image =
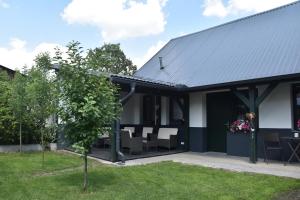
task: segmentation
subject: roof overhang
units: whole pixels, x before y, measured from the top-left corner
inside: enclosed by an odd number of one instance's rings
[[[208,85],[198,86],[185,88],[186,93],[187,92],[204,91],[222,89],[232,88],[241,87],[247,87],[253,85],[257,86],[260,85],[265,85],[271,83],[278,82],[276,83],[285,82],[296,81],[300,81],[300,73],[297,73],[293,74],[281,75],[277,76],[267,77],[252,79],[237,81],[223,83]]]
[[[159,89],[164,90],[180,92],[184,93],[189,92],[206,91],[215,90],[228,89],[240,87],[247,87],[255,85],[255,86],[264,85],[271,83],[289,82],[294,81],[300,81],[300,73],[294,73],[296,74],[291,74],[260,78],[237,81],[208,85],[189,87],[179,84],[173,84],[156,81],[140,78],[133,77],[129,76],[115,75],[110,76],[113,83],[129,85],[134,82],[137,86],[155,89]]]
[[[163,82],[154,80],[147,79],[138,77],[121,75],[112,74],[111,73],[110,78],[113,83],[126,85],[130,85],[131,83],[135,83],[138,87],[151,88],[164,90],[173,91],[180,91],[184,88],[187,88],[187,86],[180,84],[176,84],[167,82]]]

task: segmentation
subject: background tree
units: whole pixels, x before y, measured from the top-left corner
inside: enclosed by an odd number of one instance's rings
[[[11,85],[11,80],[8,74],[4,71],[0,71],[0,144],[10,144],[14,143],[15,136],[16,132],[15,133],[17,123],[12,111],[9,103],[11,99],[11,94],[12,90]]]
[[[103,72],[110,73],[125,75],[132,75],[136,70],[137,69],[130,59],[128,59],[120,47],[120,44],[104,44],[102,47],[93,49],[88,51],[87,57],[87,61],[88,65],[92,67],[94,69],[99,70]]]
[[[27,105],[26,94],[26,77],[18,71],[15,74],[14,79],[12,79],[12,89],[10,101],[10,105],[14,115],[19,125],[19,138],[20,152],[22,152],[22,128],[23,122],[25,118]]]
[[[107,130],[107,127],[110,127],[112,123],[119,115],[121,106],[117,100],[117,88],[106,77],[92,74],[94,67],[90,65],[82,55],[82,51],[79,42],[72,42],[67,45],[68,49],[66,53],[68,56],[67,60],[62,58],[62,52],[58,51],[56,58],[60,66],[58,77],[60,89],[60,116],[64,124],[64,131],[68,140],[72,145],[76,151],[82,154],[84,159],[84,176],[83,187],[85,191],[87,188],[87,155],[96,139]]]
[[[51,60],[48,53],[42,53],[37,56],[35,60],[35,65],[29,70],[28,75],[28,83],[26,89],[27,94],[28,98],[28,103],[30,110],[30,114],[34,120],[37,127],[39,127],[41,138],[42,152],[43,150],[42,157],[42,166],[44,166],[44,155],[45,145],[48,137],[44,137],[49,133],[47,122],[50,124],[49,119],[55,114],[56,106],[55,93],[54,80],[49,73],[48,69],[50,69],[51,65]]]

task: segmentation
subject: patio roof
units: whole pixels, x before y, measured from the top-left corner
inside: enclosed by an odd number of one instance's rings
[[[137,77],[159,81],[178,82],[187,86],[189,90],[193,88],[206,88],[224,85],[230,86],[233,83],[253,83],[256,81],[262,81],[266,78],[272,81],[276,81],[294,77],[300,78],[300,25],[299,21],[300,17],[300,1],[268,11],[240,19],[202,31],[173,39],[169,42],[140,69],[133,75]]]
[[[148,78],[144,78],[136,76],[119,75],[115,74],[110,74],[109,76],[114,83],[127,84],[131,84],[129,83],[135,82],[137,85],[142,86],[154,88],[166,89],[173,90],[178,90],[182,88],[186,88],[186,86],[182,84],[179,84],[168,82],[163,81],[155,80]]]

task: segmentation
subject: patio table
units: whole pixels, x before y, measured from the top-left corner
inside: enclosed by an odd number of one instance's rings
[[[294,157],[296,158],[298,162],[300,162],[300,158],[298,154],[298,152],[300,149],[300,138],[298,137],[299,138],[293,137],[281,137],[281,139],[285,140],[287,143],[292,153],[291,154],[287,162],[289,163]]]

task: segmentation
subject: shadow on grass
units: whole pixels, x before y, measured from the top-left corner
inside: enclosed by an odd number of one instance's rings
[[[100,190],[111,185],[117,184],[118,180],[117,176],[113,173],[105,170],[103,170],[98,171],[92,171],[88,172],[88,190],[91,191]],[[75,173],[65,174],[65,175],[53,177],[55,182],[56,182],[62,187],[66,186],[67,187],[77,187],[82,188],[84,175],[83,172],[78,171]]]

